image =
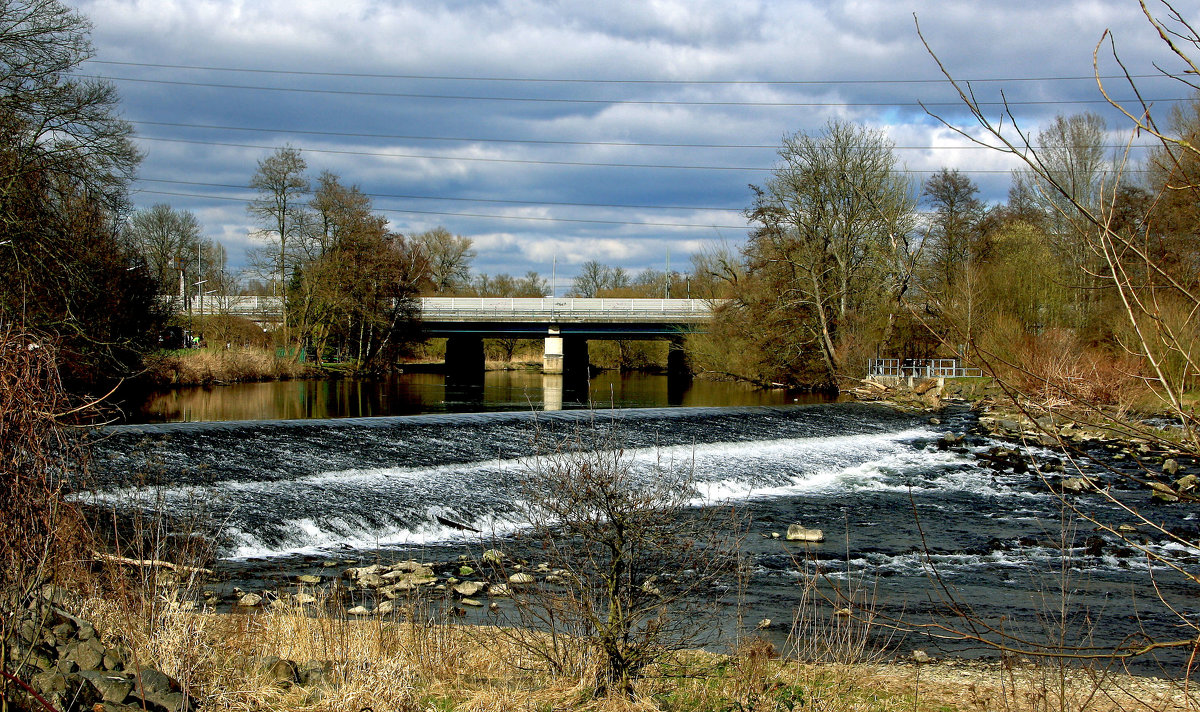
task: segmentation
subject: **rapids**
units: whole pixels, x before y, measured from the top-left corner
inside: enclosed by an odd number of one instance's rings
[[[928,419],[866,404],[834,403],[821,405],[454,414],[327,420],[190,423],[112,426],[95,442],[93,497],[111,507],[201,513],[224,531],[220,554],[234,581],[270,585],[318,567],[320,560],[448,559],[519,532],[523,526],[512,494],[518,481],[531,473],[531,457],[589,420],[613,428],[634,470],[651,477],[657,468],[685,468],[696,483],[696,507],[734,504],[749,521],[745,546],[755,570],[742,598],[745,620],[791,621],[801,572],[821,572],[828,586],[857,585],[869,590],[871,603],[882,614],[929,622],[944,612],[947,591],[982,617],[1030,635],[1053,635],[1047,616],[1066,596],[1071,632],[1114,642],[1140,632],[1168,638],[1177,622],[1156,596],[1178,604],[1183,615],[1194,616],[1195,592],[1175,573],[1148,564],[1145,556],[1068,511],[1036,472],[995,471],[972,455],[997,443],[976,435],[954,450],[935,447],[942,432],[967,432],[975,417],[965,409],[947,411],[935,427]],[[1195,541],[1198,523],[1192,508],[1158,507],[1153,516]],[[828,542],[808,548],[771,538],[794,522],[825,530]],[[1200,552],[1146,533],[1143,544],[1150,550],[1169,551],[1181,565],[1197,570]],[[1114,525],[1130,518],[1097,495],[1083,495],[1077,503]],[[938,642],[913,634],[901,646],[937,648]],[[948,646],[958,655],[986,653],[960,643]],[[1037,448],[1030,455],[1048,461],[1054,454]],[[447,526],[445,521],[465,524],[483,534]]]

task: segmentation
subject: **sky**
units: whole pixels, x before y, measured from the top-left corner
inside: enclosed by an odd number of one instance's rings
[[[79,72],[113,81],[145,157],[132,195],[137,209],[163,203],[195,213],[207,236],[224,244],[233,270],[246,267],[246,250],[264,242],[245,207],[257,162],[282,145],[300,148],[312,179],[328,169],[367,193],[395,231],[410,235],[440,226],[474,240],[476,272],[556,275],[560,295],[583,262],[593,260],[627,269],[688,269],[690,255],[712,244],[742,245],[752,185],[768,179],[784,136],[819,131],[830,119],[854,121],[885,132],[914,188],[942,166],[964,171],[990,203],[1005,199],[1014,159],[973,145],[922,108],[975,136],[981,135],[917,34],[914,16],[936,57],[998,118],[1005,98],[1022,127],[1035,132],[1056,115],[1095,111],[1108,119],[1114,148],[1130,140],[1126,122],[1102,101],[1094,79],[1093,52],[1107,29],[1144,95],[1163,108],[1191,96],[1187,88],[1156,75],[1154,65],[1178,67],[1134,0],[898,2],[894,0],[647,0],[636,2],[505,0],[65,0],[92,21],[95,56]],[[1101,50],[1100,74],[1118,73],[1107,44]],[[1117,99],[1131,96],[1127,83],[1105,80]]]

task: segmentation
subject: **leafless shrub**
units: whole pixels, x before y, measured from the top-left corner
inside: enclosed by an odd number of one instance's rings
[[[509,578],[517,625],[508,630],[523,647],[559,675],[576,676],[600,695],[611,693],[632,698],[637,678],[672,652],[705,642],[720,599],[736,586],[741,528],[737,513],[723,507],[693,507],[698,495],[689,463],[640,462],[623,448],[616,425],[591,421],[565,437],[544,439],[519,492],[531,527],[529,537],[540,546],[544,561],[537,576],[519,570]]]

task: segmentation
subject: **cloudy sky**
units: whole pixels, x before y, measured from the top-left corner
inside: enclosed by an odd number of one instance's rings
[[[1004,199],[1013,163],[997,153],[974,148],[926,114],[918,102],[967,129],[969,121],[916,34],[914,12],[931,46],[956,77],[971,81],[980,101],[1007,99],[1024,126],[1034,129],[1055,115],[1093,110],[1109,118],[1114,146],[1128,138],[1116,114],[1102,104],[1093,77],[1092,52],[1105,29],[1112,29],[1121,57],[1137,75],[1153,74],[1152,62],[1174,67],[1135,0],[897,2],[893,0],[647,0],[636,2],[505,0],[66,0],[93,20],[96,57],[81,72],[114,81],[146,155],[134,196],[139,208],[162,202],[196,213],[208,235],[226,245],[232,267],[243,267],[254,228],[246,213],[247,183],[259,159],[286,143],[301,149],[313,176],[328,169],[369,194],[395,230],[408,234],[442,226],[476,241],[478,271],[549,274],[556,260],[561,285],[589,258],[630,269],[686,267],[688,255],[710,242],[742,243],[750,184],[766,180],[784,135],[817,130],[832,117],[885,129],[914,185],[944,165],[969,172],[989,201]],[[1189,95],[1167,79],[1140,78],[1144,95],[1164,107]],[[1110,54],[1104,54],[1101,73],[1116,71]],[[1116,96],[1130,94],[1113,79]]]

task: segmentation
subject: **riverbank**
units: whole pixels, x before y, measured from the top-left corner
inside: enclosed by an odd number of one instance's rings
[[[93,708],[114,712],[148,707],[170,712],[362,710],[426,711],[661,710],[674,712],[787,711],[938,712],[1003,709],[1012,712],[1089,709],[1099,712],[1194,709],[1200,699],[1177,681],[1019,660],[999,664],[935,659],[920,655],[889,663],[865,653],[825,663],[805,660],[750,636],[725,653],[682,651],[645,670],[634,699],[594,696],[590,663],[582,655],[562,670],[505,627],[457,624],[434,600],[412,599],[387,616],[354,618],[316,598],[280,597],[270,605],[235,614],[189,609],[176,598],[72,598],[59,593],[53,609],[42,603],[37,624],[55,642],[34,645],[23,676],[36,692],[59,702],[62,709]],[[45,636],[30,628],[17,647]]]
[[[205,386],[222,384],[318,377],[330,373],[307,364],[297,363],[289,358],[279,358],[272,349],[245,347],[246,348],[192,349],[163,352],[147,357],[142,381],[147,385],[155,387],[186,386]]]

